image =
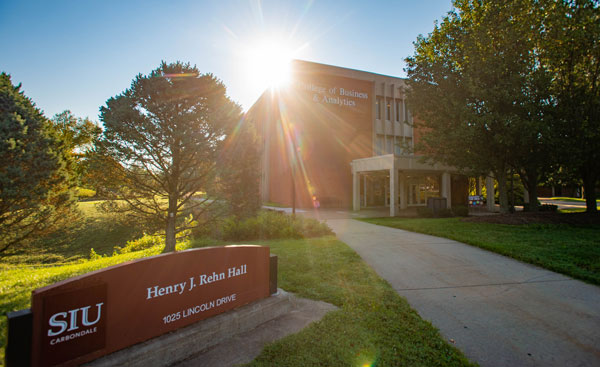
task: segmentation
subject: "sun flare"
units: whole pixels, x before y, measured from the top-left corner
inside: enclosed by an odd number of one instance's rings
[[[294,56],[294,52],[284,41],[272,40],[263,40],[248,47],[247,52],[247,72],[253,85],[259,86],[264,89],[269,88],[283,87],[290,79],[290,63]]]

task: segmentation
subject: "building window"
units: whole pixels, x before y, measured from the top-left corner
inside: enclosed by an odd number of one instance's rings
[[[396,155],[403,155],[403,151],[402,147],[401,140],[400,140],[396,142],[394,149]]]
[[[405,154],[409,154],[411,151],[413,147],[412,142],[412,138],[408,137],[405,137],[404,142],[404,152]]]
[[[386,139],[386,154],[393,154],[394,138],[391,136],[387,136]]]
[[[409,114],[408,107],[407,109],[405,105],[404,108],[404,118],[406,123],[410,123],[410,112]]]
[[[381,155],[384,149],[383,147],[384,143],[384,136],[382,135],[377,135],[376,137],[376,141],[375,154],[377,155]]]
[[[391,99],[388,98],[386,102],[386,120],[391,120]]]
[[[381,119],[381,112],[382,98],[380,97],[376,97],[376,108],[375,106],[376,112],[376,117],[377,119]]]
[[[399,122],[401,121],[401,117],[403,113],[403,101],[400,99],[396,99],[395,104],[396,102],[396,118],[395,118],[397,122]]]

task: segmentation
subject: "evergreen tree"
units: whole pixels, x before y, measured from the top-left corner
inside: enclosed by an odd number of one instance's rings
[[[0,234],[0,253],[13,245],[18,244],[59,224],[73,213],[74,201],[73,189],[74,183],[70,171],[73,167],[67,147],[52,128],[50,123],[21,90],[21,85],[13,86],[9,75],[3,72],[0,76]]]
[[[259,194],[260,174],[260,143],[253,124],[243,118],[228,136],[220,150],[219,167],[219,192],[229,204],[231,214],[238,218],[245,218],[253,216],[261,206],[261,202]]]
[[[196,219],[206,218],[211,206],[219,202],[203,198],[196,194],[211,191],[215,181],[218,149],[226,134],[240,117],[240,108],[226,96],[225,86],[211,74],[200,74],[197,68],[180,62],[169,64],[164,62],[148,75],[138,75],[133,81],[130,88],[115,97],[109,99],[100,112],[104,127],[101,148],[108,157],[107,162],[113,162],[113,169],[106,171],[107,176],[111,175],[124,185],[113,196],[125,203],[122,208],[152,227],[164,229],[166,237],[165,252],[175,251],[176,234],[187,229],[195,221],[184,220],[191,215]]]

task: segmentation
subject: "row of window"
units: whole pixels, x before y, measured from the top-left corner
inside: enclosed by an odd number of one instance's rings
[[[405,101],[402,99],[385,98],[385,119],[391,121],[392,119],[392,104],[395,104],[394,108],[395,114],[394,119],[399,122],[401,121],[406,122],[410,122],[410,113],[405,105]],[[382,119],[384,107],[384,98],[380,96],[376,96],[376,119]]]
[[[412,138],[408,137],[402,137],[386,136],[378,134],[376,137],[375,145],[375,154],[378,155],[387,154],[391,154],[402,155],[411,154],[412,144]]]

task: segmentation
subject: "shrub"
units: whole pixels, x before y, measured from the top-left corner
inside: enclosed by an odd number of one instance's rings
[[[226,240],[233,240],[237,241],[242,240],[273,239],[317,237],[334,233],[327,225],[314,219],[301,217],[302,216],[292,217],[280,212],[272,211],[260,211],[257,216],[242,220],[238,220],[232,217],[225,220],[221,228],[221,236]]]
[[[418,207],[417,210],[417,215],[420,217],[426,218],[430,218],[433,217],[433,212],[430,208],[426,207]]]
[[[453,216],[453,212],[452,209],[446,208],[441,208],[434,212],[434,216],[444,218],[451,217]]]
[[[96,260],[102,258],[102,256],[96,253],[94,249],[92,248],[90,248],[90,250],[89,259],[93,261],[94,260]]]
[[[455,216],[464,217],[468,216],[469,214],[469,210],[467,206],[461,205],[460,206],[456,206],[452,208],[452,211]]]
[[[80,199],[87,199],[95,197],[96,193],[97,192],[93,190],[80,187],[78,187],[77,190],[77,197]]]
[[[527,212],[531,211],[530,203],[523,203],[523,211]],[[540,207],[541,207],[541,204],[539,200],[537,202],[537,206]]]
[[[154,235],[147,235],[147,234],[142,237],[134,240],[128,241],[123,248],[116,246],[114,252],[118,254],[122,254],[127,253],[144,250],[150,248],[157,246],[164,246],[164,238],[160,236]]]
[[[542,204],[539,209],[540,211],[545,212],[557,212],[558,208],[558,206],[553,204]]]

